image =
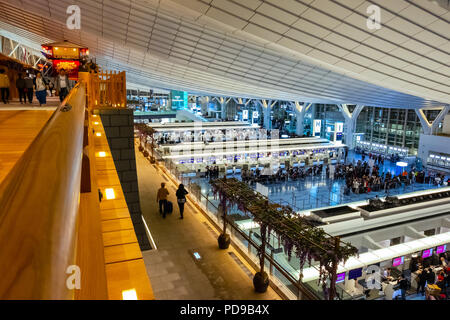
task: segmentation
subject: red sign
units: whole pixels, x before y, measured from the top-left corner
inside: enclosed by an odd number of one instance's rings
[[[56,72],[59,73],[61,69],[64,69],[70,80],[78,80],[78,73],[80,62],[75,60],[53,60],[53,67]]]

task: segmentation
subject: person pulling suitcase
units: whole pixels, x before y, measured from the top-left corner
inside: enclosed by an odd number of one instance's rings
[[[162,188],[158,189],[156,202],[159,203],[159,212],[163,217],[165,219],[167,211],[167,206],[168,200],[167,202],[167,197],[169,194],[168,190],[165,187],[165,183],[163,182],[161,183],[161,187]]]

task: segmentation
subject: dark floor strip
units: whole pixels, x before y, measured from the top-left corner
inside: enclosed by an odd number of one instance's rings
[[[217,234],[216,233],[206,221],[203,222],[203,223],[214,237],[215,239],[217,236]]]
[[[232,258],[239,266],[245,273],[250,279],[253,279],[253,275],[249,269],[243,264],[235,254],[234,252],[228,252],[229,254]]]

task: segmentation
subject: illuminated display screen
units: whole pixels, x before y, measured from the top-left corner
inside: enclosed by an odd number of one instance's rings
[[[345,281],[346,272],[345,274],[345,272],[343,273],[337,274],[337,276],[336,283],[340,283]]]
[[[404,262],[404,256],[400,257],[398,257],[393,259],[392,266],[395,267],[402,265]]]
[[[434,249],[426,249],[428,250],[423,250],[422,253],[422,258],[427,258],[431,256],[432,256],[433,250]]]
[[[440,245],[442,246],[438,246],[436,249],[436,254],[440,254],[446,252],[447,245]]]
[[[354,269],[349,271],[348,278],[349,280],[354,279],[356,279],[362,276],[362,268],[358,268],[360,269]]]

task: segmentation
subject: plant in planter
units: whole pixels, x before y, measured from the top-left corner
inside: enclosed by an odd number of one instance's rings
[[[219,235],[218,240],[218,245],[220,249],[228,249],[229,246],[231,241],[230,237],[227,233],[226,235],[227,219],[227,209],[226,204],[227,202],[225,194],[221,199],[220,203],[219,210],[222,214],[223,224],[222,234]]]
[[[255,290],[262,292],[267,289],[268,277],[264,270],[265,247],[268,235],[273,231],[275,236],[280,239],[289,259],[294,251],[300,262],[300,272],[299,283],[302,279],[303,268],[307,260],[310,264],[313,259],[319,263],[319,284],[322,284],[326,299],[334,299],[336,292],[335,284],[338,264],[347,260],[350,256],[357,255],[358,250],[349,243],[341,243],[339,237],[332,237],[320,228],[316,228],[309,220],[296,214],[291,207],[269,202],[267,198],[254,190],[245,183],[233,178],[231,179],[222,178],[211,181],[215,196],[219,195],[223,209],[236,205],[242,212],[249,213],[260,226],[262,243],[258,250],[260,262],[260,271],[255,275],[254,282]],[[328,279],[330,283],[330,288],[327,288]]]
[[[261,244],[258,249],[258,254],[260,267],[260,271],[254,274],[253,283],[256,292],[262,293],[266,292],[269,285],[269,278],[268,274],[264,271],[265,261],[265,255],[266,241],[267,229],[267,225],[263,223],[260,226],[261,240]]]
[[[140,132],[140,140],[139,151],[143,152],[145,158],[149,156],[148,150],[147,152],[143,146],[147,146],[148,137],[150,137],[151,141],[150,147],[151,153],[150,162],[155,164],[156,160],[154,154],[155,143],[154,136],[155,130],[152,128],[143,123],[139,123],[135,125],[136,129]]]

